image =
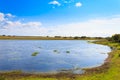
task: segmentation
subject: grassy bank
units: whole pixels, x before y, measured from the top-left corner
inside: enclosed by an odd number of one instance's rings
[[[104,64],[100,67],[93,68],[91,69],[87,69],[87,72],[86,73],[82,75],[66,74],[65,73],[53,74],[49,75],[51,74],[36,74],[38,75],[32,74],[26,74],[19,71],[18,72],[14,71],[16,72],[12,72],[0,73],[0,80],[119,80],[120,78],[120,45],[119,43],[115,43],[109,42],[106,40],[100,40],[102,41],[98,41],[94,43],[100,44],[107,45],[111,47],[113,49],[112,52],[109,53],[109,57],[108,58],[105,62],[105,64]]]

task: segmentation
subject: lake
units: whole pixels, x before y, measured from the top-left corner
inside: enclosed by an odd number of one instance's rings
[[[107,46],[101,45],[96,44],[88,43],[88,41],[82,40],[0,40],[0,71],[7,71],[20,70],[24,72],[41,73],[58,72],[65,71],[63,72],[71,71],[74,73],[82,73],[81,69],[84,68],[94,67],[99,66],[104,63],[104,60],[108,57],[108,53],[112,50]]]

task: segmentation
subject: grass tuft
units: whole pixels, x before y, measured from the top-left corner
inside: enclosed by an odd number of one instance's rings
[[[66,51],[66,53],[70,53],[70,51]]]
[[[33,52],[31,56],[37,56],[39,53],[40,52]]]

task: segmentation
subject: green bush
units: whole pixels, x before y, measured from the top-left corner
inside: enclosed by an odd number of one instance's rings
[[[114,43],[115,42],[120,43],[120,34],[116,34],[112,36],[111,39]]]

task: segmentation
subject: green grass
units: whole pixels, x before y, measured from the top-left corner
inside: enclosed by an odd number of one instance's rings
[[[0,80],[5,80],[5,77],[1,76],[0,75]]]
[[[107,62],[110,64],[108,65],[109,67],[98,68],[98,69],[97,71],[93,71],[86,73],[83,75],[75,75],[71,77],[69,76],[63,75],[59,77],[53,75],[53,76],[46,77],[38,76],[31,75],[29,76],[15,77],[16,76],[15,73],[13,77],[11,77],[6,75],[5,74],[3,78],[5,78],[5,80],[120,80],[120,44],[118,43],[114,43],[106,41],[108,40],[104,40],[102,41],[98,41],[94,43],[100,44],[107,45],[115,49],[111,50],[113,51],[109,53],[109,58],[107,59],[111,62]]]
[[[35,77],[35,78],[34,77],[21,78],[20,80],[58,80],[54,78],[37,78]],[[19,79],[18,79],[19,80]]]

